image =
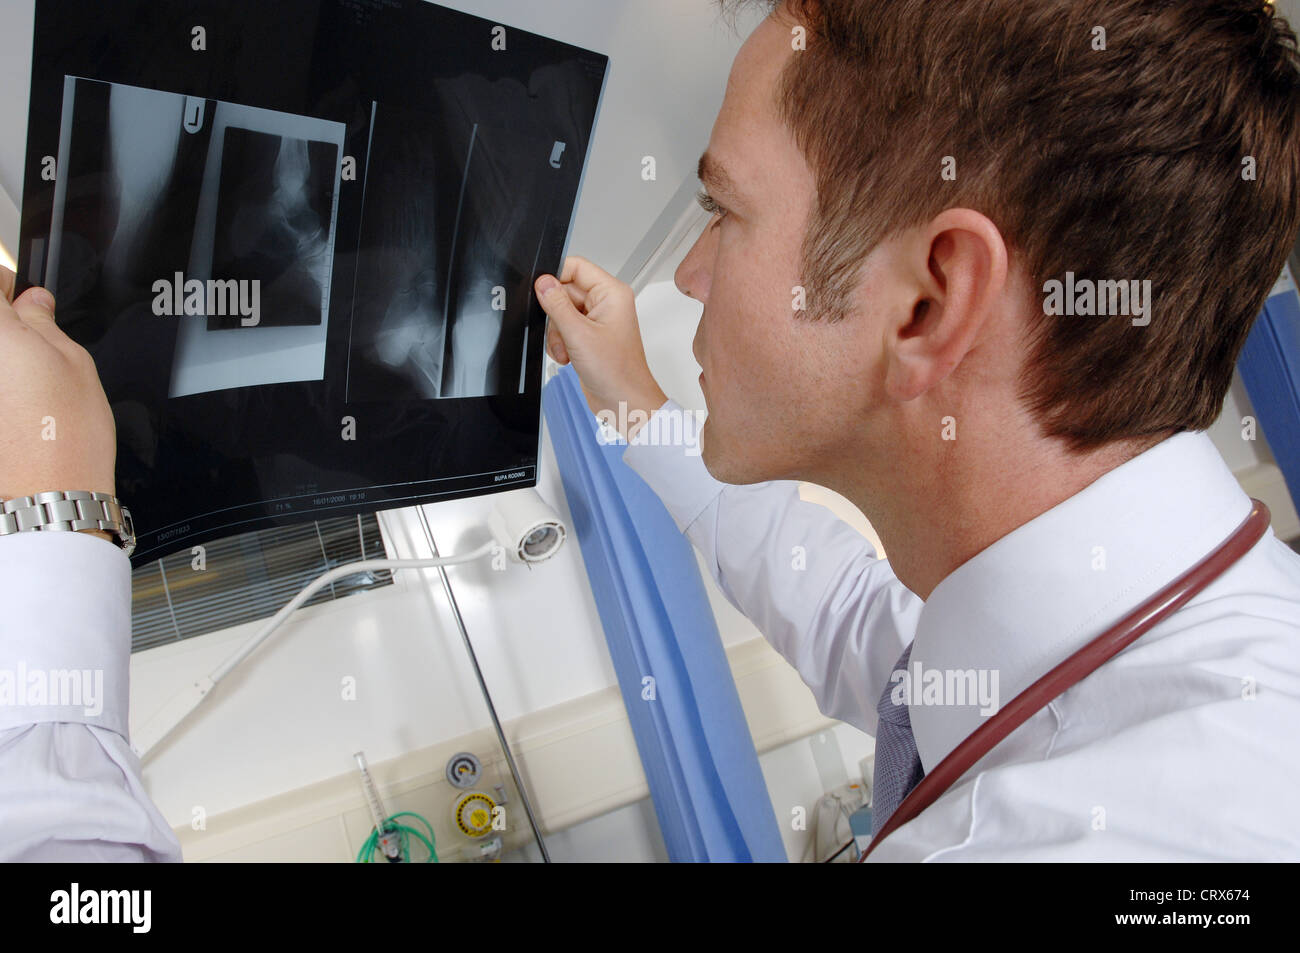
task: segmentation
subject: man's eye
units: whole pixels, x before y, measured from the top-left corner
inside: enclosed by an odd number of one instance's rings
[[[725,217],[727,210],[721,206],[704,190],[700,190],[696,197],[700,207],[710,214]]]

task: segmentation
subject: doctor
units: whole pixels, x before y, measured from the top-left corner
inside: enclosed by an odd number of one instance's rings
[[[679,288],[705,305],[694,348],[709,409],[701,461],[679,446],[631,445],[623,458],[654,487],[730,598],[803,675],[825,712],[878,736],[875,808],[880,825],[913,786],[987,717],[980,702],[949,695],[950,673],[994,674],[1004,702],[1222,543],[1252,508],[1203,430],[1218,416],[1240,346],[1296,234],[1300,180],[1300,81],[1294,37],[1260,0],[1188,0],[1156,9],[1144,0],[991,0],[937,4],[913,0],[827,0],[825,16],[782,4],[739,53],[701,170],[715,216],[676,274]],[[1300,558],[1268,532],[1226,574],[1128,649],[1038,711],[922,813],[883,841],[871,860],[1299,859]],[[0,860],[180,859],[179,844],[144,790],[127,739],[130,564],[109,533],[21,531],[0,536],[0,674],[74,669],[102,672],[102,695],[79,706],[0,704]],[[12,303],[0,294],[0,499],[51,491],[114,491],[114,422],[90,358],[56,326],[54,300],[37,288]],[[557,291],[536,285],[551,321],[549,351],[577,368],[593,411],[674,409],[645,366],[631,291],[585,259],[567,260]],[[1103,314],[1082,290],[1068,316],[1047,314],[1045,284],[1151,280],[1147,314]],[[796,478],[835,488],[860,506],[886,543],[888,562],[826,510],[797,500]]]
[[[818,11],[783,2],[741,48],[699,172],[713,218],[676,273],[677,288],[704,305],[693,348],[708,409],[701,460],[681,447],[632,442],[623,458],[659,495],[729,598],[797,669],[825,713],[877,736],[874,819],[878,831],[915,785],[990,715],[984,703],[953,688],[996,685],[1003,704],[1229,539],[1252,507],[1204,430],[1218,417],[1242,343],[1296,237],[1300,168],[1300,63],[1293,33],[1261,0],[1190,0],[1157,8],[1140,0],[993,0],[939,4],[908,0],[839,0]],[[1300,860],[1300,557],[1268,531],[1224,575],[1136,642],[1035,713],[870,856],[874,860]],[[593,413],[676,412],[646,367],[630,288],[576,256],[535,285],[550,319],[549,354],[575,366]],[[800,501],[792,480],[810,480],[849,497],[879,532],[889,560],[826,510]],[[1050,281],[1070,282],[1073,308],[1052,307]]]

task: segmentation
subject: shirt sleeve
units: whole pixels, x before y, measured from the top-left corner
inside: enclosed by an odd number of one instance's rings
[[[876,704],[903,649],[911,643],[923,602],[902,584],[866,538],[823,506],[800,500],[796,481],[775,481],[743,486],[727,485],[713,479],[702,461],[696,418],[670,399],[642,426],[622,458],[659,496],[674,520],[698,550],[722,593],[798,671],[824,714],[876,734]],[[683,439],[653,443],[653,434],[680,433]]]
[[[131,628],[131,580],[129,560],[123,551],[108,541],[79,532],[34,532],[0,537],[0,690],[0,861],[181,861],[181,846],[143,787],[139,760],[128,744],[129,667]]]

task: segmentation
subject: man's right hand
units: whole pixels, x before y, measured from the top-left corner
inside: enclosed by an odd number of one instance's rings
[[[668,399],[649,370],[642,343],[632,288],[582,257],[567,257],[557,283],[555,276],[543,275],[534,285],[540,302],[548,315],[547,351],[559,364],[573,363],[592,413],[599,415],[604,411],[612,413],[614,421],[625,422],[634,410],[644,411],[646,420]],[[632,425],[621,435],[630,440],[639,426]],[[627,413],[619,414],[620,401],[627,405]],[[555,283],[550,293],[546,293],[547,283]]]

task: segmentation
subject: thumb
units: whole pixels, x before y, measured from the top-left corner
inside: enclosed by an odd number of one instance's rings
[[[578,311],[569,295],[553,275],[542,275],[534,285],[540,303],[559,331],[566,343],[570,343],[575,337],[580,335],[588,322],[587,318]]]
[[[35,329],[41,324],[48,323],[54,323],[55,300],[49,291],[41,287],[31,287],[15,300],[12,305],[14,310],[22,321]]]
[[[55,321],[55,299],[49,291],[40,287],[32,287],[13,301],[12,307],[18,319],[56,348],[63,350],[73,343]]]

